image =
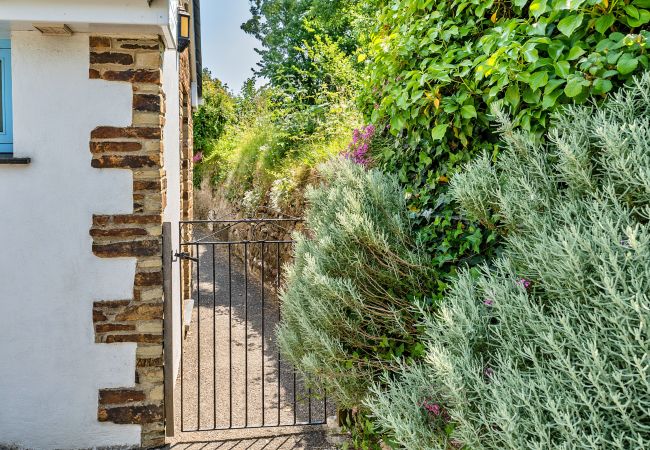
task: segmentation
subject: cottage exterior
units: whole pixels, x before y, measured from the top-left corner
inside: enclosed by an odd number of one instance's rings
[[[190,14],[190,46],[179,52],[178,30],[179,0],[0,0],[0,236],[0,446],[43,449],[160,446],[165,438],[163,319],[164,301],[180,304],[178,297],[163,299],[162,223],[175,224],[192,216],[192,107],[199,102],[200,56],[198,33],[198,0],[179,5]],[[181,308],[175,308],[169,329],[179,338]]]

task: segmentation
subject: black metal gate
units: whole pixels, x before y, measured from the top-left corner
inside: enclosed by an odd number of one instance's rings
[[[281,317],[278,296],[282,281],[282,265],[290,260],[294,243],[289,232],[302,221],[298,219],[234,219],[230,220],[202,220],[181,222],[179,232],[180,251],[175,255],[181,262],[181,286],[190,282],[183,308],[184,322],[177,401],[179,405],[180,431],[187,432],[325,424],[328,416],[327,400],[322,392],[313,392],[288,363],[282,361],[276,342],[274,330]]]

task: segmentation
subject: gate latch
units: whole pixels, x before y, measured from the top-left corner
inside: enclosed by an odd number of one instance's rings
[[[175,252],[174,255],[175,261],[180,260],[190,260],[198,263],[200,259],[191,256],[189,253],[185,252]]]

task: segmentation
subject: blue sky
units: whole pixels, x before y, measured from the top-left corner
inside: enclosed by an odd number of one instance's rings
[[[203,66],[211,70],[212,74],[226,83],[234,93],[238,93],[246,79],[252,76],[251,68],[255,67],[260,57],[253,49],[260,44],[256,39],[246,34],[241,30],[240,25],[250,17],[249,0],[203,0],[201,4]]]

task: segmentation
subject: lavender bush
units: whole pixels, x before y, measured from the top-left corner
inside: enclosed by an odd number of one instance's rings
[[[572,107],[556,118],[548,146],[534,145],[527,135],[514,132],[500,112],[506,148],[495,164],[486,156],[470,164],[466,171],[453,179],[452,192],[465,211],[489,227],[502,231],[506,242],[504,254],[478,275],[465,272],[455,281],[440,310],[426,320],[428,350],[425,364],[402,367],[401,376],[386,379],[387,388],[375,385],[374,396],[367,402],[378,422],[402,448],[412,450],[447,449],[457,447],[468,449],[650,449],[650,76],[646,75],[631,87],[610,98],[602,107]],[[443,409],[450,415],[441,426],[439,417]]]

